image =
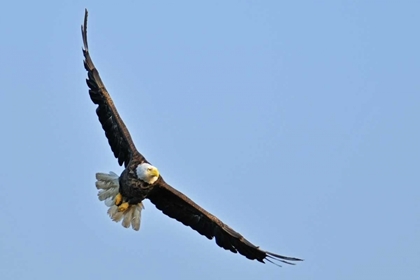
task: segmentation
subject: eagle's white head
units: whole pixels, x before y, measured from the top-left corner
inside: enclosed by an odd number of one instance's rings
[[[159,172],[157,168],[148,163],[143,163],[139,165],[138,165],[136,169],[136,171],[138,178],[145,182],[149,184],[153,184],[159,177]]]

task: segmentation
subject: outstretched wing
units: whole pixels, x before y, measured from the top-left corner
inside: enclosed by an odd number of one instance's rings
[[[121,119],[114,104],[101,79],[99,73],[93,63],[89,53],[87,38],[87,26],[88,12],[86,9],[85,12],[84,23],[81,28],[84,47],[83,49],[84,61],[84,66],[88,73],[88,78],[86,81],[89,88],[89,92],[92,102],[98,105],[96,112],[104,130],[110,146],[120,165],[124,163],[126,167],[134,155],[139,156],[141,161],[145,161],[145,158],[138,152],[124,123]]]
[[[257,260],[264,263],[264,260],[271,262],[277,261],[289,264],[294,264],[293,261],[303,261],[297,258],[284,256],[262,250],[258,247],[246,240],[242,235],[235,231],[216,217],[211,214],[199,206],[186,196],[169,185],[161,179],[155,187],[148,197],[153,204],[166,215],[177,220],[185,225],[190,227],[202,235],[206,236],[209,240],[215,238],[217,245],[234,253],[238,252],[249,259],[253,260]]]

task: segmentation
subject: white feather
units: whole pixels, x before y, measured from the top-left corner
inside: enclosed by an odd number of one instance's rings
[[[120,212],[118,211],[118,207],[115,205],[113,205],[113,206],[109,208],[108,213],[112,220],[116,222],[120,222],[123,219],[124,215],[125,212]]]
[[[134,207],[132,219],[131,224],[133,229],[137,231],[139,231],[141,223],[141,210],[144,209],[142,202],[137,205],[133,206]]]
[[[100,173],[96,173],[96,178],[97,180],[95,184],[97,189],[102,189],[119,188],[119,176],[112,172],[108,173],[110,174]]]
[[[111,184],[107,182],[103,181],[96,181],[96,183],[95,184],[97,189],[107,189],[112,186],[111,185]]]
[[[95,184],[97,189],[106,189],[104,190],[115,187],[115,183],[112,181],[96,181],[96,183]]]
[[[112,205],[111,208],[110,206],[107,212],[111,219],[112,219],[112,218],[118,211],[118,207],[116,205]]]
[[[111,171],[111,172],[107,173],[109,174],[103,173],[96,173],[96,179],[99,181],[107,181],[105,182],[115,181],[115,179],[118,183],[119,176],[115,173]]]
[[[125,212],[118,212],[118,206],[115,205],[115,199],[119,191],[119,178],[117,174],[110,172],[109,174],[103,173],[96,173],[96,178],[97,180],[95,184],[98,190],[98,197],[100,201],[104,201],[106,206],[109,207],[107,212],[109,216],[113,221],[118,222],[122,221],[122,225],[126,228],[131,226],[134,230],[138,231],[140,229],[141,219],[141,212],[144,207],[141,202],[135,205],[130,205]]]
[[[98,193],[98,197],[100,201],[103,201],[109,198],[114,199],[119,192],[119,188],[109,188],[111,189],[104,190],[100,190]]]
[[[122,226],[126,228],[130,227],[134,209],[135,209],[135,205],[131,206],[125,211],[123,216],[124,216],[122,223]]]
[[[97,189],[99,189],[98,196],[99,200],[101,201],[105,200],[109,198],[114,199],[117,194],[118,194],[119,190],[119,176],[112,172],[108,173],[110,174],[100,173],[96,173],[96,176],[97,180],[95,184],[96,184]]]
[[[148,163],[143,163],[139,165],[138,165],[136,169],[136,173],[139,179],[149,184],[153,184],[157,180],[159,176],[159,172],[157,168]]]
[[[114,205],[115,203],[115,197],[109,197],[111,198],[107,198],[104,202],[107,207],[110,207]]]

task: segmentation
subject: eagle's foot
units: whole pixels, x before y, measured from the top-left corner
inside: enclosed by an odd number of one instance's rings
[[[115,198],[115,205],[118,206],[122,203],[123,198],[121,194],[122,193],[118,193]]]
[[[123,203],[120,205],[119,204],[118,211],[118,212],[122,212],[126,211],[129,207],[129,203],[125,202]]]

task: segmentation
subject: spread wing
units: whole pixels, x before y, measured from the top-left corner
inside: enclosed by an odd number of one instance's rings
[[[88,11],[85,9],[85,14],[84,23],[81,28],[84,47],[83,49],[84,61],[84,66],[88,74],[88,77],[86,81],[89,88],[89,94],[93,103],[98,105],[96,112],[104,130],[110,146],[120,165],[124,163],[126,167],[134,155],[135,156],[139,157],[141,161],[145,161],[145,158],[138,152],[124,123],[120,117],[114,104],[101,79],[99,73],[93,63],[89,53],[87,38],[87,25]]]
[[[216,217],[211,214],[199,206],[186,196],[170,186],[162,180],[153,188],[155,189],[147,196],[154,205],[166,215],[190,227],[202,235],[206,236],[209,240],[215,238],[216,244],[221,247],[234,253],[238,252],[249,259],[253,260],[257,260],[264,263],[264,260],[271,262],[277,261],[289,264],[294,264],[293,261],[301,261],[301,259],[284,256],[262,250],[258,247],[246,240],[242,235],[235,231]]]

